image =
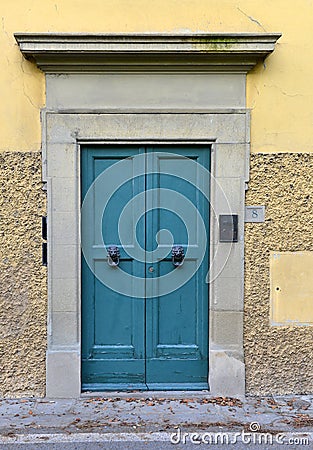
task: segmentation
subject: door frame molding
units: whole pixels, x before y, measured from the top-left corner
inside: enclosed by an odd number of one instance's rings
[[[51,397],[79,397],[81,393],[80,362],[81,320],[80,263],[80,145],[87,143],[165,143],[212,144],[211,174],[218,183],[211,185],[211,205],[214,209],[210,222],[211,271],[214,279],[210,282],[209,341],[209,384],[212,395],[245,395],[245,374],[243,344],[244,221],[245,189],[249,179],[250,127],[250,112],[245,107],[246,102],[245,85],[247,72],[273,51],[280,34],[219,33],[99,35],[40,33],[18,33],[16,38],[23,55],[32,60],[46,73],[47,106],[42,112],[42,140],[43,180],[46,185],[48,200],[48,326],[46,396]],[[239,216],[239,240],[236,244],[219,243],[218,215],[231,213]]]
[[[242,328],[243,318],[243,264],[244,200],[245,184],[248,180],[249,142],[249,111],[243,110],[232,114],[130,114],[78,114],[45,112],[43,116],[47,158],[48,224],[48,293],[49,303],[47,369],[47,397],[78,397],[81,392],[80,367],[80,326],[81,322],[80,265],[80,145],[89,142],[92,134],[92,144],[119,143],[190,144],[206,144],[211,146],[211,173],[225,192],[232,212],[239,214],[239,242],[235,244],[218,244],[218,214],[229,212],[228,205],[222,203],[214,182],[211,187],[211,204],[217,216],[211,216],[210,244],[211,254],[211,269],[213,273],[222,269],[220,275],[210,284],[209,337],[209,379],[210,391],[214,394],[243,395],[245,382],[243,356]],[[153,121],[164,125],[152,139],[143,133]],[[129,138],[129,120],[134,130],[138,130],[142,137],[136,136]],[[188,129],[189,137],[181,136],[181,129]],[[111,137],[104,136],[109,128]],[[225,133],[221,137],[221,126]]]

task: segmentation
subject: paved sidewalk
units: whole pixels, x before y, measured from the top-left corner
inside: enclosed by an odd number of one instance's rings
[[[41,399],[29,398],[0,400],[0,444],[16,442],[23,436],[24,442],[27,436],[37,434],[37,441],[42,438],[42,442],[62,440],[62,436],[80,436],[96,441],[96,436],[106,435],[104,439],[119,440],[126,436],[128,440],[149,440],[149,436],[157,435],[159,440],[169,441],[169,435],[180,433],[205,432],[209,433],[224,432],[270,433],[274,435],[281,433],[290,435],[311,437],[313,430],[313,396],[255,397],[238,398],[214,397],[205,392],[154,393],[144,392],[134,392],[132,393],[102,393],[73,400],[61,399]],[[99,448],[90,444],[89,448]]]

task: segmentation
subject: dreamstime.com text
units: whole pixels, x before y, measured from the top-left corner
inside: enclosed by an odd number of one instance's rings
[[[295,445],[304,446],[309,445],[309,438],[305,436],[297,435],[292,436],[290,433],[279,433],[275,434],[260,432],[260,425],[255,422],[250,424],[250,431],[232,432],[185,432],[178,428],[177,431],[171,434],[170,440],[172,444],[192,444],[199,445],[203,444],[208,445],[232,445],[237,443],[241,443],[245,445]]]

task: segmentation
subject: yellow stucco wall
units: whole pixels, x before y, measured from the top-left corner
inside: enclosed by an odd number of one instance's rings
[[[313,65],[313,43],[311,37],[313,26],[313,5],[311,0],[157,0],[1,0],[0,54],[0,84],[1,88],[0,119],[0,180],[3,187],[1,221],[0,298],[1,314],[0,353],[2,366],[0,395],[43,395],[45,387],[46,309],[47,296],[46,269],[41,266],[41,227],[40,216],[45,213],[45,195],[41,188],[40,155],[41,138],[40,111],[45,101],[44,75],[31,63],[23,59],[13,36],[13,32],[150,32],[194,31],[249,32],[283,32],[274,53],[247,76],[247,106],[252,109],[251,139],[252,159],[247,204],[261,204],[266,206],[266,223],[246,225],[245,318],[245,357],[247,372],[247,393],[272,393],[313,392],[312,327],[270,327],[270,251],[312,251],[312,211],[311,198],[313,172],[311,134],[313,111],[313,85],[311,81]]]
[[[0,396],[12,397],[33,395],[42,396],[45,392],[45,369],[47,298],[47,272],[46,267],[42,266],[41,251],[41,216],[45,214],[45,194],[42,189],[41,174],[41,157],[40,152],[2,152],[0,156],[0,176],[1,184],[0,207],[0,362],[1,366],[0,375]]]
[[[313,325],[313,290],[312,286],[313,274],[313,252],[275,252],[270,253],[270,323],[275,326],[296,325]]]
[[[1,100],[0,107],[0,150],[16,150],[25,151],[40,149],[40,125],[39,110],[44,104],[44,75],[32,64],[23,59],[13,37],[13,32],[158,32],[183,31],[280,32],[284,33],[275,51],[267,60],[264,66],[260,64],[249,76],[247,85],[248,107],[252,108],[252,152],[312,152],[311,138],[307,130],[312,126],[313,102],[313,86],[311,79],[313,60],[313,43],[310,38],[313,25],[312,2],[308,0],[235,0],[89,0],[6,0],[1,2],[0,67]]]
[[[305,252],[308,258],[313,248],[313,237],[312,230],[313,224],[312,203],[313,181],[313,154],[283,154],[255,154],[251,156],[251,176],[246,198],[247,204],[254,205],[260,204],[266,206],[266,219],[264,223],[247,223],[245,227],[245,293],[244,340],[246,371],[246,389],[249,394],[304,394],[313,392],[313,326],[298,326],[294,323],[283,326],[270,326],[270,286],[271,252],[294,252],[290,258],[288,271],[299,270],[298,252]],[[273,275],[279,283],[283,274],[278,271]],[[302,285],[297,295],[302,291],[309,291],[309,285]],[[297,305],[293,313],[297,314]]]

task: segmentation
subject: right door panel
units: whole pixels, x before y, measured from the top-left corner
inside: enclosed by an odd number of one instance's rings
[[[146,383],[149,389],[207,389],[208,365],[208,285],[205,281],[208,269],[209,217],[209,177],[205,176],[199,164],[209,171],[210,151],[201,147],[167,147],[147,148],[147,167],[146,206],[147,210],[146,223],[146,252],[155,251],[157,244],[168,256],[164,258],[156,256],[147,264],[146,337]],[[185,257],[182,266],[176,267],[172,264],[171,250],[174,245],[183,247]],[[166,276],[170,276],[171,287]],[[177,177],[169,174],[178,174]]]

